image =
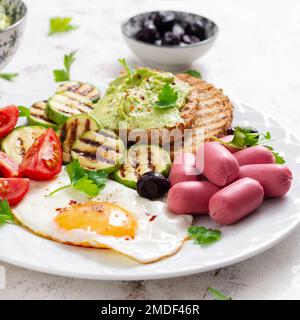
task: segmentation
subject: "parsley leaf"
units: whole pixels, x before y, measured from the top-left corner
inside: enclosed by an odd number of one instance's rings
[[[9,223],[15,223],[15,219],[11,210],[9,204],[7,200],[0,200],[0,224]]]
[[[50,23],[49,30],[50,28],[48,35],[52,35],[58,33],[62,33],[77,29],[79,27],[76,25],[71,24],[72,18],[70,17],[54,17],[50,19]]]
[[[225,295],[218,290],[211,287],[210,286],[207,290],[209,291],[216,300],[232,300],[232,298],[230,297],[225,296]]]
[[[221,231],[216,229],[209,229],[203,226],[192,226],[188,228],[188,234],[191,240],[192,239],[193,239],[195,244],[204,245],[213,243],[221,239]]]
[[[100,191],[104,188],[107,180],[107,173],[100,170],[96,171],[92,171],[86,170],[80,166],[80,162],[76,159],[71,163],[67,165],[66,169],[70,179],[70,184],[59,188],[53,191],[49,194],[50,196],[61,190],[72,187],[86,194],[90,197],[94,197],[98,195]]]
[[[225,145],[231,146],[231,147],[243,149],[248,147],[260,145],[265,147],[272,151],[274,156],[276,164],[283,164],[286,162],[283,158],[279,153],[275,152],[272,146],[265,144],[271,142],[271,133],[268,131],[264,133],[255,132],[254,128],[237,126],[234,129],[234,135],[232,141],[228,142],[225,142],[220,139],[214,136],[213,139]]]
[[[15,77],[16,78],[18,75],[18,73],[0,73],[0,78],[1,78],[8,81],[13,81]]]
[[[99,190],[97,185],[95,184],[93,180],[89,179],[88,175],[83,177],[76,181],[76,183],[72,184],[73,187],[78,190],[86,194],[90,197],[94,197],[98,195],[99,194]]]
[[[158,96],[158,100],[156,104],[155,103],[155,108],[162,109],[173,107],[174,107],[178,98],[178,94],[168,83],[166,84],[165,84]]]
[[[66,69],[57,69],[53,70],[53,74],[54,76],[55,82],[59,82],[68,81],[70,80],[70,71],[71,67],[74,62],[76,58],[76,51],[74,51],[69,54],[64,56],[64,68]]]
[[[118,59],[118,61],[123,67],[126,71],[131,78],[133,74],[133,73],[129,66],[128,65],[125,59],[123,57],[122,59]]]
[[[30,116],[30,112],[29,108],[28,108],[24,106],[18,106],[19,112],[19,117],[28,117]]]
[[[193,77],[200,79],[202,79],[202,74],[198,71],[193,69],[189,69],[183,72],[183,73],[187,74]]]

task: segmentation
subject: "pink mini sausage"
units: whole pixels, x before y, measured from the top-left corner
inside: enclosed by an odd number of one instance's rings
[[[275,159],[272,152],[268,149],[262,146],[254,146],[242,150],[235,153],[234,155],[235,157],[238,161],[240,166],[248,165],[253,164],[268,164],[275,163]]]
[[[232,153],[234,153],[240,151],[241,149],[239,148],[226,145],[223,144],[223,146],[227,149]],[[232,141],[234,136],[235,135],[228,135],[226,136],[222,137],[219,139],[227,143]]]
[[[189,181],[200,181],[201,179],[201,175],[199,171],[196,167],[196,156],[192,153],[186,152],[188,153],[183,153],[176,156],[170,171],[169,178],[171,186],[172,186],[180,182]]]
[[[264,189],[265,197],[281,197],[285,195],[290,189],[293,177],[291,171],[288,167],[284,165],[272,164],[258,164],[256,165],[247,165],[240,167],[240,178],[249,177],[256,180],[261,184]]]
[[[168,193],[167,202],[169,208],[173,213],[178,214],[208,214],[208,206],[209,200],[214,194],[220,190],[219,187],[207,181],[187,181],[178,183],[171,188]]]
[[[244,178],[234,182],[230,185],[224,188],[211,197],[209,204],[209,213],[211,218],[216,222],[221,225],[227,225],[232,224],[240,220],[252,212],[260,206],[263,201],[264,197],[264,191],[262,187],[256,180],[249,178]]]
[[[201,145],[196,155],[196,165],[199,171],[203,170],[203,173],[208,180],[213,183],[219,186],[225,186],[229,184],[238,178],[239,174],[239,165],[236,159],[227,149],[217,142],[208,142]]]

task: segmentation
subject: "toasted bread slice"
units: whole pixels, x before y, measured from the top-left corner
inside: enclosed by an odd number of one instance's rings
[[[233,118],[233,106],[228,97],[224,95],[222,90],[217,88],[203,80],[191,76],[187,74],[177,74],[178,78],[190,84],[193,88],[186,104],[181,111],[182,118],[185,119],[185,129],[193,129],[194,134],[184,141],[184,144],[179,142],[175,143],[171,148],[171,153],[177,153],[182,150],[195,152],[198,144],[204,141],[209,141],[214,136],[220,137],[226,134],[227,129],[231,126]],[[196,132],[200,132],[200,139],[202,134],[202,140],[200,141],[195,138]]]

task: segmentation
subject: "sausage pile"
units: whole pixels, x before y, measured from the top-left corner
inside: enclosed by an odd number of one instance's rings
[[[227,225],[235,223],[251,213],[260,206],[265,198],[278,197],[282,197],[289,191],[292,181],[292,172],[287,166],[283,165],[275,164],[275,159],[272,152],[268,148],[261,146],[255,146],[240,150],[232,148],[228,148],[218,142],[208,142],[201,145],[195,156],[193,153],[185,153],[178,155],[175,159],[169,176],[171,187],[168,194],[167,202],[170,210],[175,214],[192,214],[196,215],[209,214],[212,220],[221,225]]]

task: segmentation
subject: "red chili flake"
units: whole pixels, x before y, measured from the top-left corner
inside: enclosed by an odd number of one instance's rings
[[[151,217],[150,215],[149,221],[151,222],[155,220],[157,216],[158,215],[152,215]]]
[[[57,208],[54,210],[59,211],[63,210],[61,209],[63,208]]]
[[[69,205],[73,205],[77,204],[77,201],[73,200],[70,200],[69,203]]]

